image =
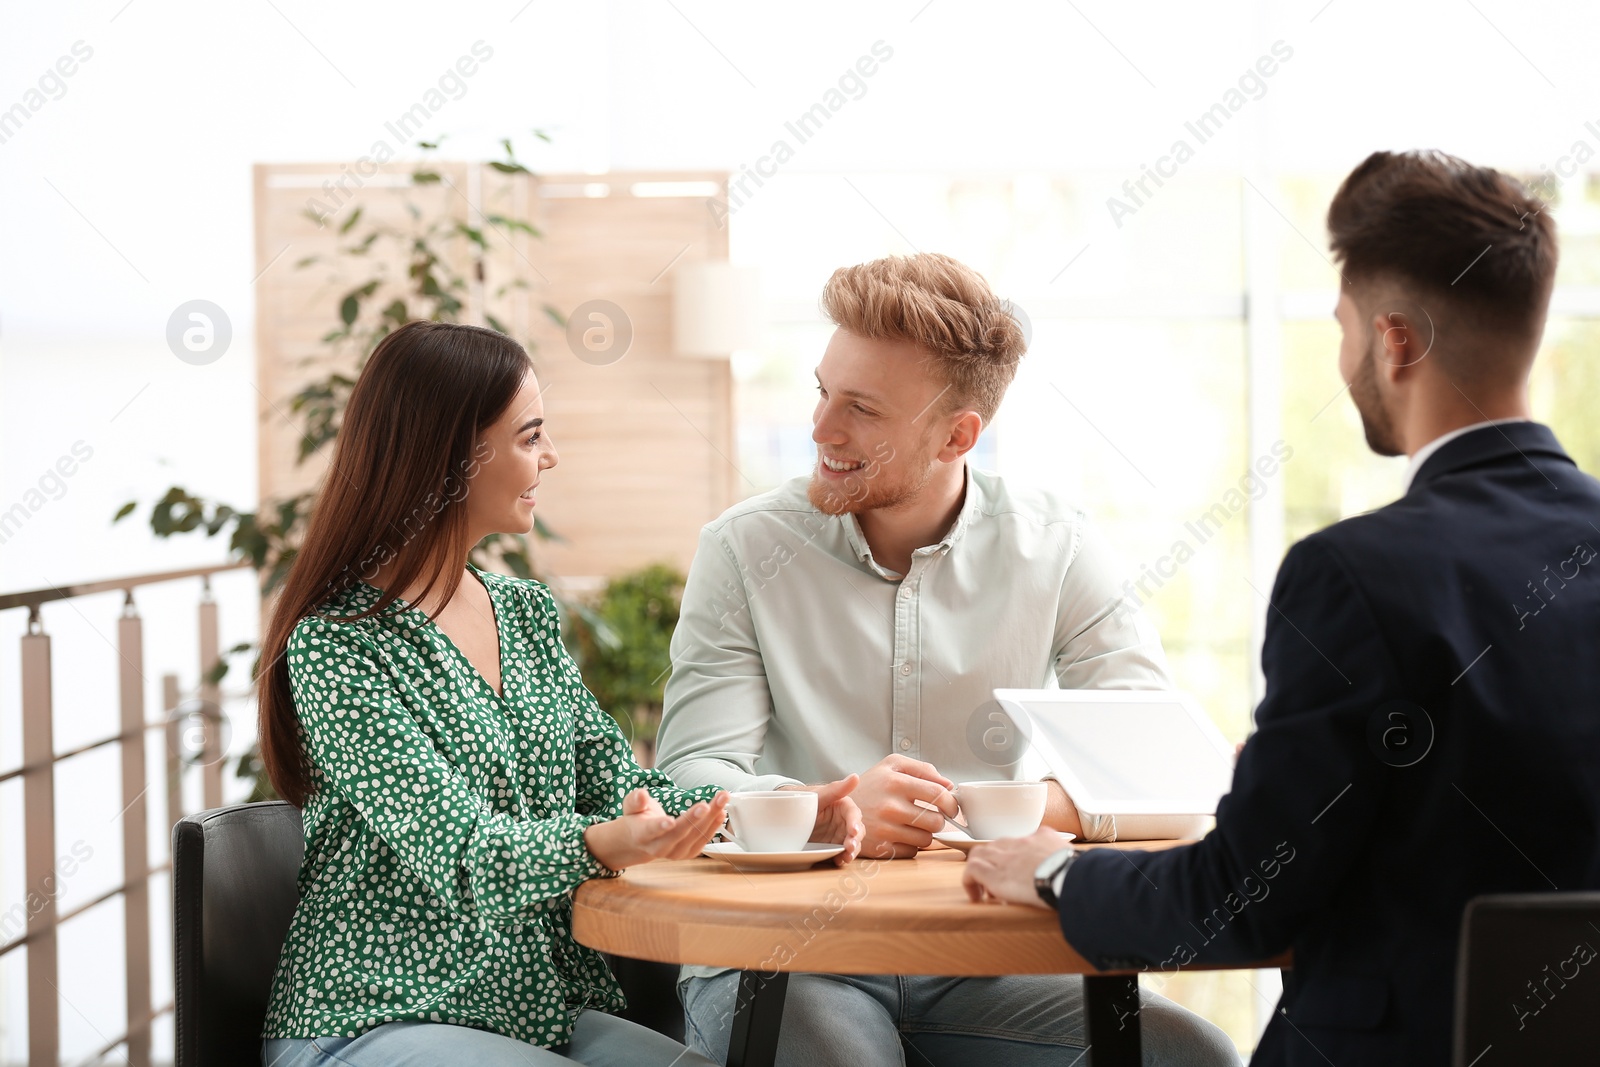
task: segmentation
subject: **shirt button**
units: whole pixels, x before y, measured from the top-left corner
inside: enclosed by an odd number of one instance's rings
[[[912,668],[909,663],[904,663],[901,667],[900,673],[904,676],[908,676],[911,672]]]
[[[912,594],[912,588],[907,585],[902,585],[900,595],[904,598],[909,598]]]
[[[910,738],[902,738],[900,744],[901,751],[906,751],[910,750],[912,746],[912,742]]]

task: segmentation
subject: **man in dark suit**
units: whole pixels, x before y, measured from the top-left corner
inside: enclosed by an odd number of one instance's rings
[[[1294,951],[1281,998],[1252,1063],[1349,1067],[1447,1063],[1457,942],[1464,905],[1480,893],[1600,888],[1600,483],[1578,470],[1547,427],[1528,420],[1527,379],[1542,332],[1557,259],[1556,232],[1541,203],[1509,177],[1438,153],[1375,153],[1347,177],[1328,211],[1332,246],[1345,277],[1336,313],[1344,335],[1339,362],[1374,452],[1412,457],[1403,498],[1310,535],[1287,552],[1273,591],[1262,657],[1267,689],[1211,833],[1198,843],[1161,852],[1070,851],[1049,831],[973,850],[966,874],[972,899],[1056,904],[1065,938],[1096,966],[1176,972],[1194,963],[1252,961]]]

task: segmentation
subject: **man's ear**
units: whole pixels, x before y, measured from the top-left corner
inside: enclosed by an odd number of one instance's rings
[[[1388,381],[1395,382],[1416,372],[1417,366],[1427,354],[1429,342],[1426,330],[1412,315],[1399,311],[1376,314],[1371,321],[1378,348],[1376,355],[1380,371]]]
[[[983,419],[978,413],[969,410],[959,414],[952,426],[945,445],[936,458],[946,462],[952,462],[969,452],[975,445],[984,427]]]

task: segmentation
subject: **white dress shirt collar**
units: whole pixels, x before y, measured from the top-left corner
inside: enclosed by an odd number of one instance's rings
[[[1487,420],[1461,427],[1437,437],[1420,448],[1412,455],[1402,480],[1401,491],[1403,495],[1408,492],[1416,474],[1427,460],[1442,447],[1451,441],[1470,432],[1486,427],[1508,423],[1532,421],[1523,417],[1510,417],[1501,419]]]

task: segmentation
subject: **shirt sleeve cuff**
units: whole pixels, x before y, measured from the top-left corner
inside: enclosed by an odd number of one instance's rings
[[[586,878],[615,878],[623,874],[622,870],[614,870],[606,866],[588,847],[586,832],[588,827],[610,820],[608,815],[601,813],[582,816],[586,820],[580,831],[579,838],[581,847],[588,860],[589,869],[586,873]]]
[[[690,789],[683,789],[670,785],[664,786],[651,786],[650,791],[668,814],[675,816],[681,815],[694,805],[701,802],[710,803],[722,788],[716,785],[708,785]]]
[[[1089,842],[1113,842],[1117,840],[1117,827],[1115,815],[1092,815],[1085,813],[1080,809],[1079,813],[1083,834],[1082,840]]]
[[[1079,809],[1078,811],[1082,833],[1079,840],[1086,842],[1113,842],[1117,840],[1117,827],[1114,815],[1091,815]],[[1055,781],[1060,784],[1060,777],[1054,771],[1048,771],[1041,776],[1041,781]]]
[[[746,777],[741,777],[737,784],[725,787],[731,792],[738,791],[773,791],[788,786],[804,786],[808,784],[800,780],[779,775],[754,775]]]

